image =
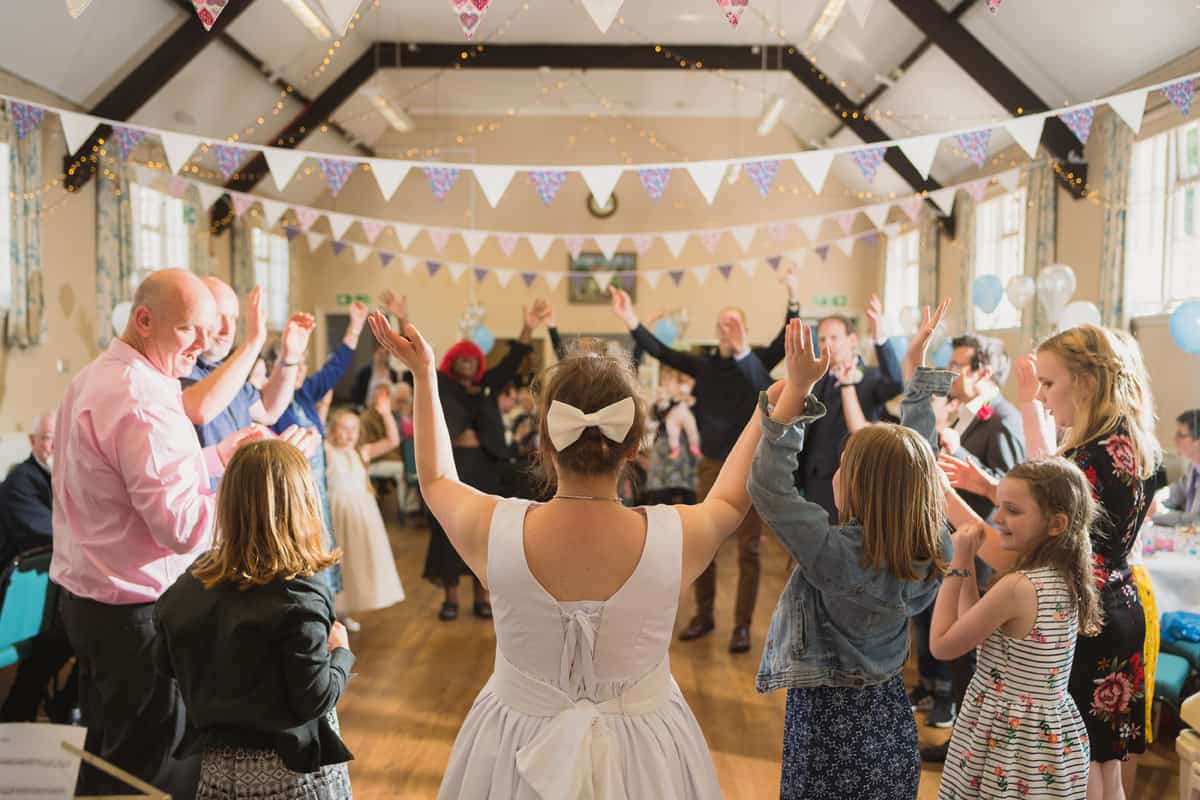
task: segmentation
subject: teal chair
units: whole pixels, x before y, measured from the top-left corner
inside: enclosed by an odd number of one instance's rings
[[[1154,681],[1154,692],[1155,698],[1169,704],[1177,714],[1183,699],[1186,699],[1184,693],[1184,686],[1192,670],[1187,659],[1167,652],[1160,652],[1158,658]]]
[[[1177,656],[1186,660],[1193,670],[1200,671],[1200,642],[1194,642],[1183,640],[1170,640],[1164,636],[1161,641],[1161,651]]]
[[[53,549],[48,546],[27,551],[15,557],[0,575],[0,669],[16,663],[28,655],[34,639],[51,626],[57,601],[57,587],[50,582],[48,573]]]

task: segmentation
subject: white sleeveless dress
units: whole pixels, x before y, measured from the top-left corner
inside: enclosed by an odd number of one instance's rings
[[[497,502],[489,535],[488,575],[497,639],[496,670],[475,701],[456,740],[438,796],[440,800],[643,800],[680,800],[720,798],[720,789],[707,745],[696,720],[669,671],[668,650],[672,637],[681,582],[682,532],[678,513],[669,506],[647,507],[647,536],[641,559],[624,585],[606,601],[558,602],[533,577],[525,557],[523,527],[529,501],[506,499]]]
[[[336,540],[343,551],[341,566],[343,590],[336,598],[338,613],[357,613],[382,608],[404,601],[405,595],[396,568],[385,525],[375,497],[371,492],[365,467],[357,451],[350,448],[335,448],[326,444],[326,472],[331,519]]]

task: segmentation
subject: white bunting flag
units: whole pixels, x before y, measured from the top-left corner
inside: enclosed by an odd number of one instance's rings
[[[623,167],[615,166],[604,166],[602,167],[582,167],[579,171],[594,198],[599,206],[607,206],[613,190],[623,171]]]
[[[370,255],[373,251],[371,248],[363,244],[355,243],[351,244],[355,257],[355,262],[358,264],[362,264]]]
[[[835,242],[836,246],[849,258],[852,254],[855,241],[855,237],[845,237]]]
[[[411,166],[410,162],[381,159],[367,159],[366,161],[370,166],[371,171],[375,178],[385,201],[390,201],[400,184],[409,172]]]
[[[468,265],[461,263],[449,262],[445,265],[452,281],[457,283],[459,279],[468,269]]]
[[[601,292],[607,292],[612,280],[615,276],[615,273],[610,271],[597,271],[590,273],[590,277],[595,281]]]
[[[407,249],[418,234],[420,230],[418,226],[405,223],[396,223],[392,225],[393,231],[400,245],[403,249]]]
[[[661,271],[649,271],[642,273],[641,278],[643,278],[651,289],[656,289],[662,274]]]
[[[697,266],[692,269],[692,273],[698,284],[703,285],[706,283],[710,270],[710,266]]]
[[[93,0],[66,0],[66,6],[69,14],[73,19],[77,18],[83,14]]]
[[[564,273],[557,271],[552,272],[546,272],[542,273],[543,280],[545,281],[550,290],[555,290],[561,282],[564,275]]]
[[[886,203],[881,203],[870,206],[864,207],[862,211],[876,228],[881,228],[886,224],[886,220],[890,209],[890,205]]]
[[[682,251],[687,241],[689,235],[688,232],[670,232],[659,235],[674,257],[678,258]]]
[[[798,154],[792,156],[793,162],[814,192],[819,194],[822,190],[833,160],[834,153],[826,150],[816,150]]]
[[[738,263],[740,267],[748,277],[752,278],[756,275],[758,264],[758,259],[746,259]]]
[[[545,234],[527,234],[526,238],[539,261],[544,260],[549,248],[556,237]]]
[[[340,241],[351,225],[356,221],[355,217],[349,215],[333,212],[325,212],[329,222],[333,238]]]
[[[1141,89],[1114,96],[1108,100],[1108,104],[1132,130],[1136,134],[1140,132],[1146,105],[1148,90]]]
[[[478,253],[487,238],[489,234],[485,231],[471,230],[461,230],[460,234],[466,246],[468,253],[473,257]]]
[[[283,202],[262,197],[259,199],[263,208],[264,220],[268,228],[273,228],[285,212],[287,208],[287,204]]]
[[[504,166],[473,166],[472,170],[479,186],[491,207],[495,208],[507,189],[515,173],[515,168]]]
[[[847,0],[852,12],[860,27],[865,26],[868,17],[873,7],[875,0]]]
[[[415,256],[405,254],[400,257],[402,269],[405,274],[410,274],[414,272],[419,263],[419,259]]]
[[[687,164],[686,168],[696,186],[710,206],[714,201],[728,167],[728,163],[723,161],[702,161]]]
[[[1047,114],[1035,114],[1033,115],[1019,117],[1004,123],[1004,128],[1031,158],[1036,158],[1044,124]]]
[[[264,147],[262,151],[274,181],[279,191],[284,191],[300,166],[306,158],[306,154],[302,151],[271,147]]]
[[[171,174],[178,174],[200,144],[204,141],[199,137],[176,133],[160,132],[160,139]]]
[[[59,111],[59,116],[65,139],[70,154],[74,155],[78,152],[98,125],[98,120],[88,115],[65,111]]]
[[[947,216],[952,215],[957,187],[948,187],[932,192],[928,195],[929,199]]]
[[[305,233],[310,253],[315,253],[320,247],[326,238],[323,234],[312,232]]]
[[[810,244],[816,240],[823,222],[825,218],[819,217],[810,217],[799,220],[798,225]]]
[[[995,176],[999,185],[1009,192],[1015,192],[1018,186],[1020,175],[1020,169],[1011,169]]]
[[[901,151],[919,173],[923,179],[928,179],[941,139],[940,135],[935,134],[899,140],[895,142]]]
[[[513,276],[514,271],[510,269],[499,268],[492,270],[493,274],[501,288],[506,288]]]
[[[615,254],[622,237],[620,235],[600,234],[595,234],[591,237],[607,260],[611,261]]]
[[[336,37],[341,38],[345,36],[349,25],[363,0],[317,0],[323,9]]]
[[[226,192],[223,187],[205,183],[196,183],[195,185],[199,193],[203,208],[210,209],[220,198]]]
[[[601,33],[606,33],[612,23],[616,18],[624,0],[582,0],[584,6],[590,16]]]
[[[757,231],[757,226],[751,225],[743,225],[731,229],[730,232],[743,253],[747,252],[750,248],[755,238]]]

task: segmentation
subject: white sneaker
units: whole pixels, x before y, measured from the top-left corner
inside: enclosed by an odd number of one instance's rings
[[[361,629],[361,624],[349,616],[343,616],[340,620],[348,632],[353,633],[358,633]]]

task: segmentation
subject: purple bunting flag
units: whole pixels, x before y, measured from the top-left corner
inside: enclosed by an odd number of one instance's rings
[[[858,167],[866,180],[873,183],[879,168],[883,161],[887,148],[886,146],[856,150],[850,153],[851,158]]]
[[[134,149],[146,136],[146,132],[140,129],[118,126],[113,127],[113,137],[117,145],[118,156],[123,161],[127,160]]]
[[[209,147],[216,155],[220,172],[226,181],[238,170],[245,157],[245,149],[236,146],[221,144],[216,144]]]
[[[332,195],[336,196],[341,190],[354,170],[354,163],[346,159],[320,158],[319,163],[320,167]]]
[[[684,275],[684,270],[669,270],[668,275],[676,287],[680,286],[682,280]]]
[[[733,268],[733,264],[719,264],[716,268],[719,273],[727,280],[729,279]]]
[[[8,104],[18,139],[22,140],[28,133],[39,126],[45,114],[45,109],[24,103],[10,100]]]
[[[1058,115],[1059,119],[1065,124],[1082,144],[1086,145],[1089,137],[1094,118],[1095,107],[1085,107],[1065,112]]]
[[[567,175],[566,171],[548,170],[546,171],[531,171],[529,175],[544,205],[549,206],[552,202],[563,184]]]
[[[773,180],[780,165],[780,160],[763,160],[765,161],[750,162],[743,165],[742,169],[749,177],[762,196],[766,198],[769,194]]]
[[[770,267],[774,271],[778,271],[781,263],[782,257],[778,255],[774,255],[766,258],[766,261]]]
[[[625,291],[632,291],[636,283],[636,276],[631,273],[619,273],[616,279]]]
[[[1194,93],[1194,86],[1195,82],[1193,78],[1187,78],[1171,84],[1163,88],[1164,95],[1176,106],[1180,113],[1186,116],[1190,115],[1190,111]]]
[[[343,252],[347,245],[343,242],[338,240],[334,240],[330,242],[332,250],[334,257],[339,256]]]
[[[396,254],[386,251],[379,251],[378,255],[383,267],[387,267],[394,258]]]
[[[653,201],[657,202],[662,195],[671,174],[671,168],[648,168],[636,170],[643,186]]]
[[[300,228],[297,226],[287,225],[284,229],[287,240],[290,241],[294,240],[301,232]]]
[[[432,278],[436,275],[442,266],[441,262],[431,260],[427,260],[425,264],[428,275]]]
[[[829,253],[829,245],[821,245],[815,248],[816,253],[822,262],[826,261]]]
[[[570,275],[571,284],[576,292],[582,292],[589,278],[587,273],[572,272]]]
[[[867,246],[871,247],[875,247],[878,242],[878,234],[874,232],[871,232],[861,239]]]
[[[982,129],[956,135],[956,140],[959,146],[970,161],[977,167],[983,167],[986,161],[991,134],[991,129]]]
[[[530,288],[536,280],[538,276],[536,272],[521,272],[520,276],[526,288]]]
[[[482,282],[486,277],[488,273],[488,269],[476,267],[473,271],[473,273],[477,282]]]
[[[435,197],[440,201],[446,197],[459,176],[459,169],[451,167],[425,167],[423,170]]]

